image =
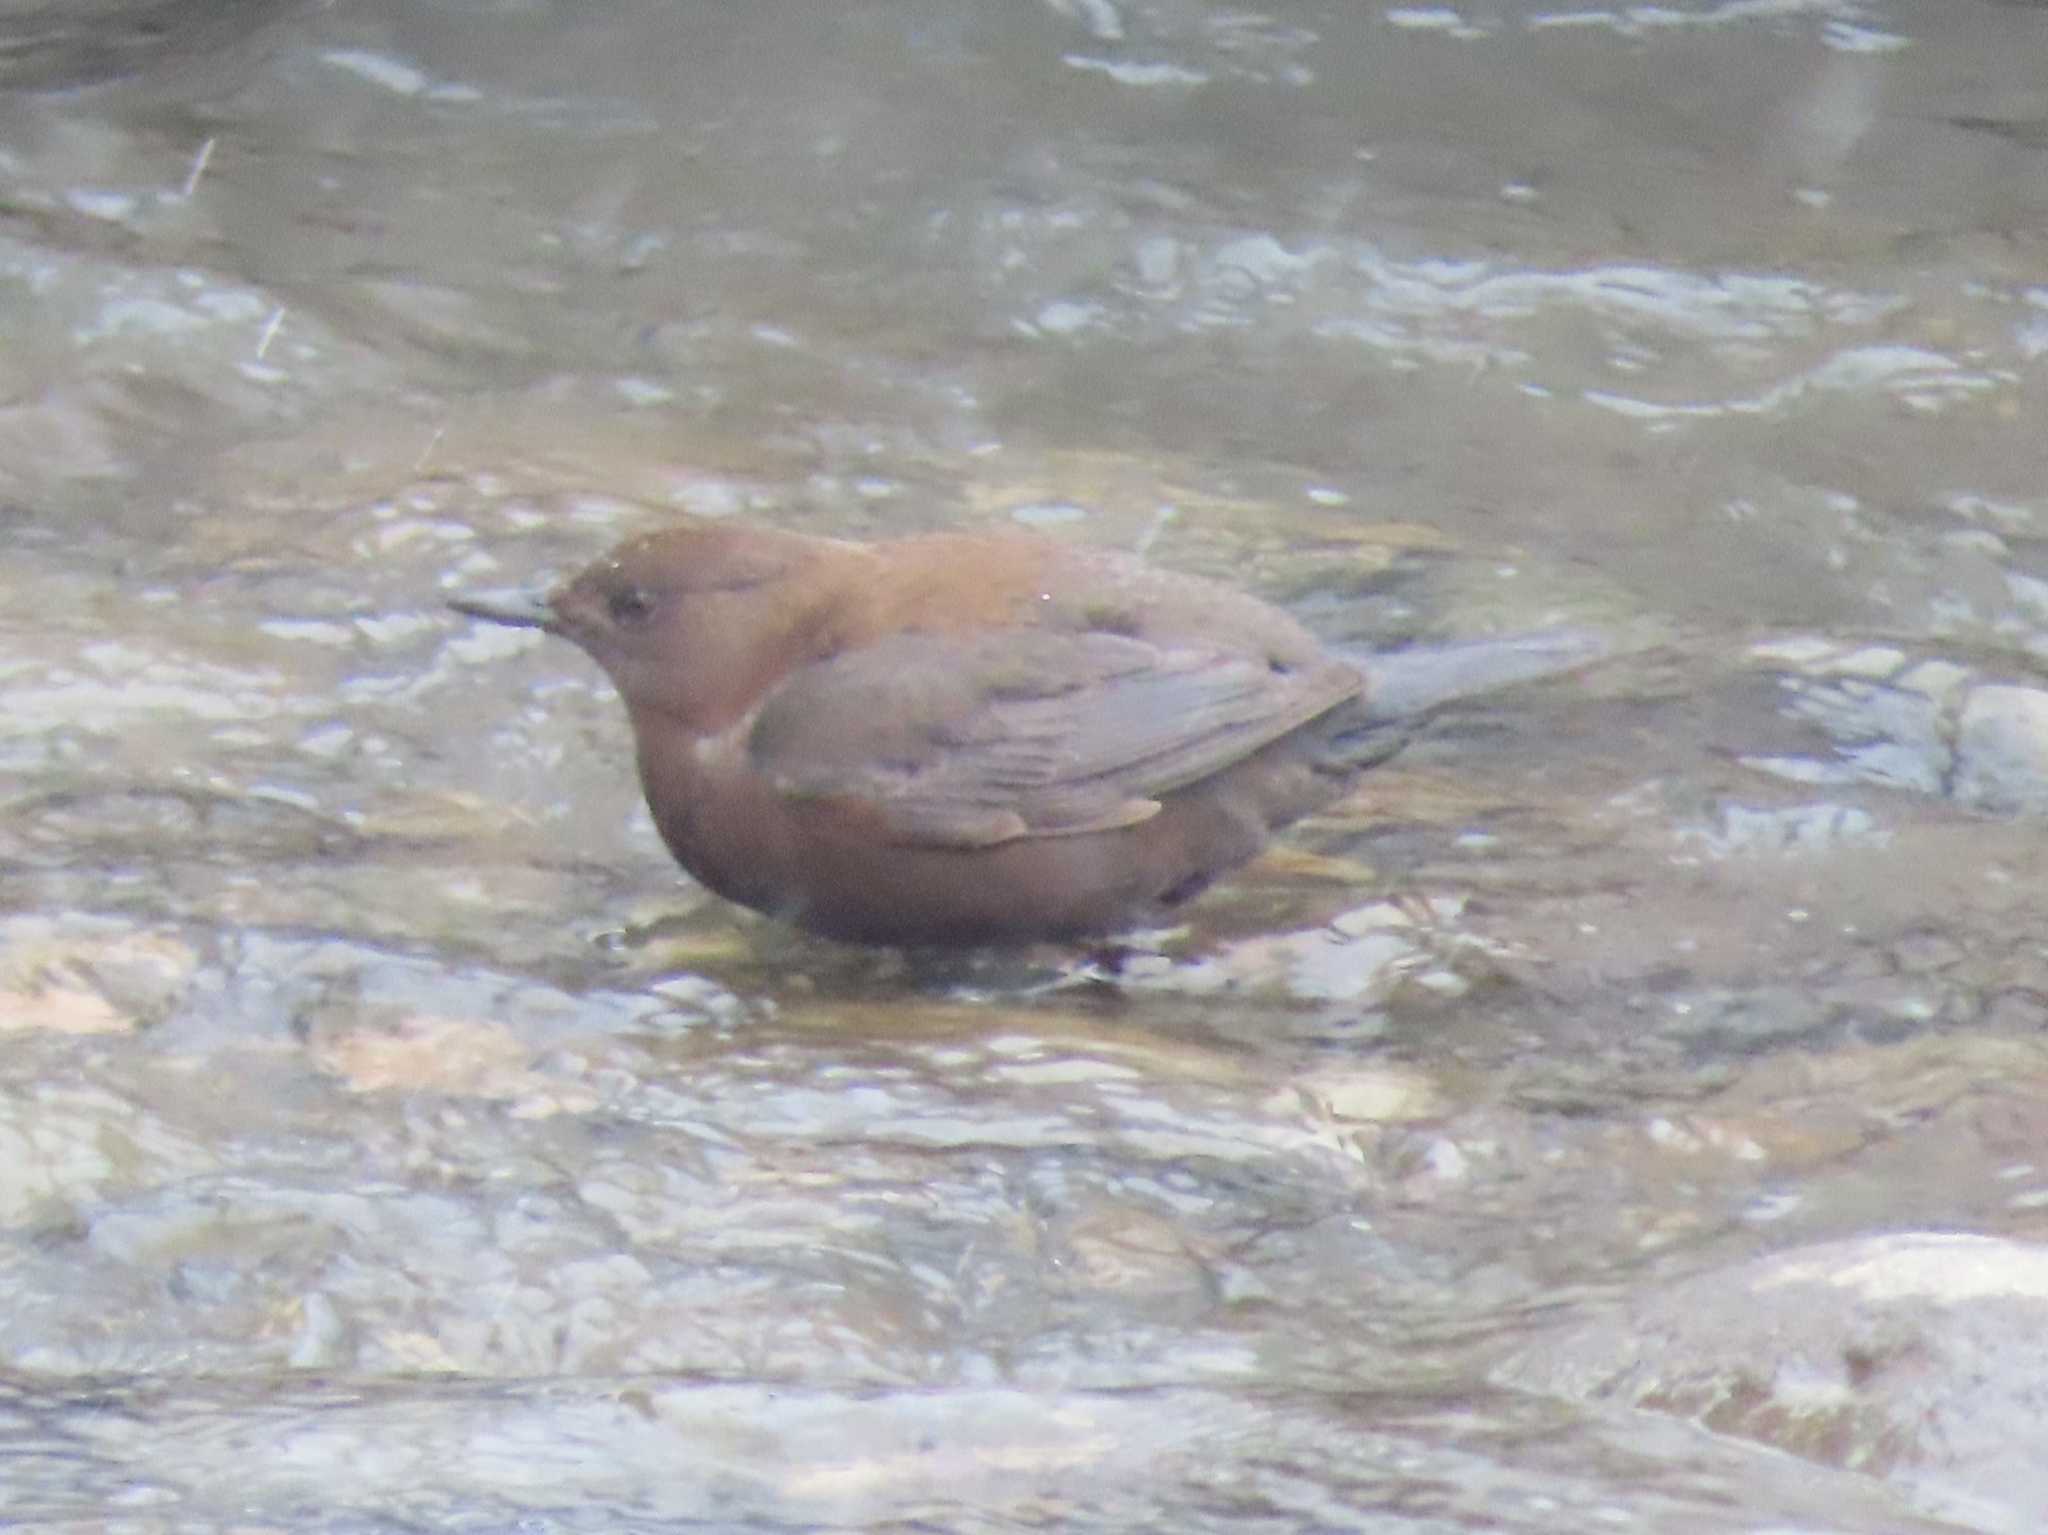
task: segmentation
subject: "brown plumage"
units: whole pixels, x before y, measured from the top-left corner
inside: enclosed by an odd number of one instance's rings
[[[1594,653],[1585,636],[1537,637],[1349,660],[1332,654],[1279,609],[1212,581],[1157,569],[1130,555],[1022,534],[938,534],[873,545],[694,520],[627,543],[545,598],[457,600],[462,611],[498,622],[537,625],[574,641],[608,672],[631,714],[643,787],[657,827],[683,868],[720,895],[831,937],[875,943],[949,945],[1099,935],[1166,920],[1175,907],[1257,853],[1275,831],[1343,795],[1360,769],[1394,749],[1389,723],[1445,698],[1567,666]]]

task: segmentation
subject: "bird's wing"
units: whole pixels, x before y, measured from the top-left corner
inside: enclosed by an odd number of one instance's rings
[[[1357,671],[1338,661],[1291,668],[1254,655],[1195,645],[1162,646],[1115,634],[1004,629],[964,635],[904,633],[798,670],[769,694],[747,737],[752,765],[790,799],[851,802],[877,817],[889,835],[904,843],[973,848],[1033,836],[1076,834],[1134,824],[1158,813],[1158,796],[1217,772],[1352,697],[1361,685]]]

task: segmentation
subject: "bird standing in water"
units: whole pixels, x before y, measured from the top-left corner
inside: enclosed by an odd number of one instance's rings
[[[1169,921],[1175,908],[1257,854],[1275,832],[1343,796],[1362,770],[1398,749],[1402,724],[1441,701],[1566,669],[1598,653],[1586,634],[1539,635],[1356,657],[1332,652],[1276,607],[1217,582],[1159,569],[1129,554],[1019,533],[932,534],[872,545],[699,519],[631,540],[546,596],[456,598],[459,611],[496,622],[539,627],[575,642],[610,675],[630,714],[643,788],[657,828],[682,867],[719,895],[831,938],[912,947],[1095,937]]]

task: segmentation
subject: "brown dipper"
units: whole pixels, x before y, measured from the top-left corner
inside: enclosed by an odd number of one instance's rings
[[[698,519],[626,543],[550,594],[456,599],[459,611],[496,622],[540,627],[576,642],[608,673],[630,712],[643,787],[657,828],[682,867],[719,895],[833,938],[916,947],[1095,936],[1163,923],[1179,905],[1257,854],[1274,832],[1343,796],[1359,772],[1398,749],[1402,723],[1444,700],[1571,667],[1599,652],[1589,635],[1560,633],[1349,657],[1334,654],[1279,609],[1214,581],[1157,569],[1128,554],[1020,533],[936,534],[871,545]]]

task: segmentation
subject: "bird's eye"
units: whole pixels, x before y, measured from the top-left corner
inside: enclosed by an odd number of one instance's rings
[[[633,627],[645,622],[654,612],[654,603],[649,594],[641,588],[628,586],[620,588],[609,594],[606,600],[607,612],[614,623],[622,627]]]

